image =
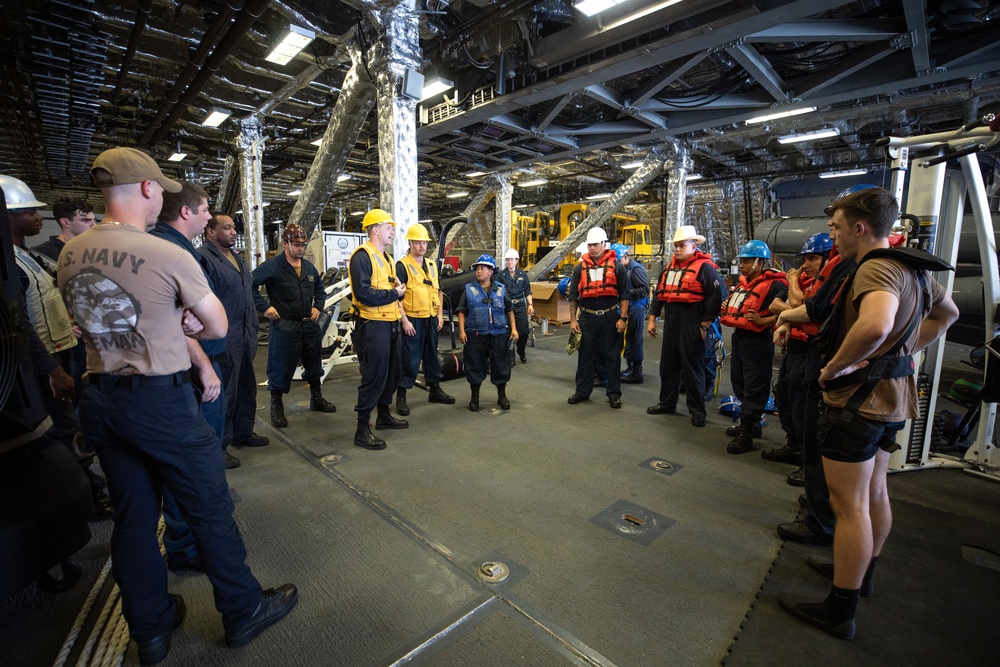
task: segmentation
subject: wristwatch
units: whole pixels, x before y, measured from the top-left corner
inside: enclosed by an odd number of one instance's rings
[[[627,317],[618,317],[619,321],[621,321],[627,323],[628,319]]]

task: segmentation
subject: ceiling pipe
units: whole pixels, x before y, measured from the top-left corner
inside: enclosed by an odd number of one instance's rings
[[[135,24],[132,29],[127,47],[120,66],[114,90],[111,99],[117,102],[119,98],[140,40],[145,29],[147,18],[152,10],[152,0],[139,0]]]
[[[217,45],[228,28],[233,17],[244,8],[245,0],[230,0],[225,7],[216,17],[204,35],[197,49],[192,53],[186,66],[167,95],[165,104],[160,107],[155,117],[147,127],[139,142],[139,146],[148,146],[162,127],[167,116],[175,107],[183,94],[203,67],[209,54]]]

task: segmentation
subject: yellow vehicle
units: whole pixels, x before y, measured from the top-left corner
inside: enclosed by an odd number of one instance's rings
[[[589,204],[563,204],[554,211],[540,211],[532,216],[525,216],[513,211],[511,225],[511,244],[520,254],[522,268],[530,268],[569,235],[586,216]],[[636,214],[616,211],[604,226],[610,239],[629,247],[634,256],[647,256],[652,254],[650,225],[640,222]],[[572,267],[578,258],[571,253],[556,266],[555,272],[559,273],[566,267]]]

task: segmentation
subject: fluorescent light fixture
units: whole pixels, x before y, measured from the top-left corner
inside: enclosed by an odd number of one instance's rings
[[[168,161],[175,162],[179,162],[186,158],[187,154],[179,152],[175,152],[170,156],[168,157]]]
[[[623,0],[574,0],[573,7],[588,17],[593,16],[625,1]]]
[[[432,222],[432,219],[428,218],[424,218],[426,219],[422,219],[418,220],[418,223],[423,224],[427,224]]]
[[[816,111],[816,107],[804,107],[798,109],[775,112],[768,114],[751,118],[746,120],[744,124],[748,125],[783,118],[809,113]]]
[[[643,165],[643,161],[636,161],[621,165],[620,169],[629,170],[633,170],[638,168]]]
[[[241,215],[243,214],[243,210],[241,209],[239,209],[235,211],[235,214]]]
[[[291,24],[288,31],[279,43],[264,60],[280,65],[286,64],[306,46],[314,40],[316,35],[314,31]]]
[[[526,204],[517,204],[519,205],[515,205],[511,208],[518,209],[523,209],[528,207],[528,205]]]
[[[360,216],[365,215],[365,211],[359,210],[357,211],[353,211],[349,213],[349,215],[354,216]]]
[[[697,174],[690,174],[686,176],[686,182],[687,182],[695,181],[703,179],[703,175],[695,173]]]
[[[215,128],[222,124],[226,119],[230,117],[231,112],[227,110],[219,108],[213,108],[205,119],[201,122],[202,126]]]
[[[623,17],[622,18],[607,25],[603,26],[602,30],[610,30],[671,6],[682,1],[680,0],[664,0],[664,1],[636,11]],[[619,5],[623,0],[619,0]]]
[[[286,194],[289,196],[298,196],[302,194],[302,190],[300,189],[297,189],[290,191]]]
[[[834,171],[820,173],[818,177],[824,179],[863,175],[868,173],[866,169],[850,169],[852,170]]]
[[[585,197],[588,200],[597,200],[610,198],[613,195],[610,193],[600,193],[602,194],[597,194]]]
[[[781,136],[777,139],[780,144],[787,144],[815,140],[839,136],[839,128],[828,128],[809,132]]]
[[[468,178],[473,178],[482,176],[486,175],[486,172],[478,171],[474,171],[464,174],[464,176]]]
[[[520,182],[518,183],[519,187],[523,187],[523,188],[539,186],[548,183],[548,180],[543,178],[536,179]]]
[[[337,182],[343,182],[352,179],[352,175],[348,173],[343,173],[337,176]]]
[[[446,195],[446,198],[450,198],[455,199],[469,196],[469,191],[456,191],[458,192],[453,192]]]
[[[317,147],[321,145],[322,141],[322,138],[310,142],[311,145],[317,146]]]
[[[262,202],[260,206],[261,206],[261,208],[269,207],[271,204],[272,203],[268,201],[266,202]]]
[[[271,221],[271,224],[279,224],[284,222],[284,220],[281,219],[277,220]]]
[[[421,100],[418,101],[423,101],[443,93],[453,88],[454,82],[437,75],[425,79]]]

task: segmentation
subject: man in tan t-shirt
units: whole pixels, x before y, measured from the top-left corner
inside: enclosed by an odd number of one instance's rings
[[[64,299],[87,345],[88,379],[80,407],[82,429],[99,454],[115,510],[112,549],[115,578],[122,592],[122,610],[144,666],[163,660],[169,651],[172,633],[185,617],[184,599],[168,593],[166,565],[156,542],[163,487],[169,490],[194,533],[206,573],[213,586],[216,608],[222,613],[227,645],[241,647],[288,613],[297,601],[297,590],[290,584],[264,591],[245,563],[246,551],[235,521],[218,438],[201,413],[191,382],[190,359],[184,333],[215,340],[227,335],[227,317],[194,257],[183,248],[145,233],[161,211],[164,191],[179,193],[181,184],[165,177],[150,156],[133,148],[113,148],[98,156],[91,171],[106,200],[106,216],[100,225],[68,242],[60,256],[58,282]]]
[[[873,594],[872,571],[891,527],[891,512],[885,481],[890,452],[898,449],[893,440],[905,420],[918,416],[915,376],[881,378],[855,411],[848,404],[863,381],[837,380],[867,367],[877,358],[890,352],[909,330],[910,334],[894,357],[916,353],[941,336],[958,317],[958,308],[930,273],[924,273],[924,289],[915,270],[900,259],[868,255],[874,251],[888,248],[888,235],[899,211],[893,194],[881,188],[868,188],[840,198],[828,209],[830,236],[844,260],[856,260],[859,266],[837,299],[842,304],[831,316],[836,326],[834,353],[821,370],[819,380],[824,392],[818,435],[831,502],[837,521],[834,537],[834,563],[812,560],[810,566],[833,579],[833,588],[824,602],[803,604],[779,595],[778,602],[789,613],[841,639],[852,639],[855,632],[855,613],[860,594]],[[849,422],[844,419],[845,414],[855,413]]]

